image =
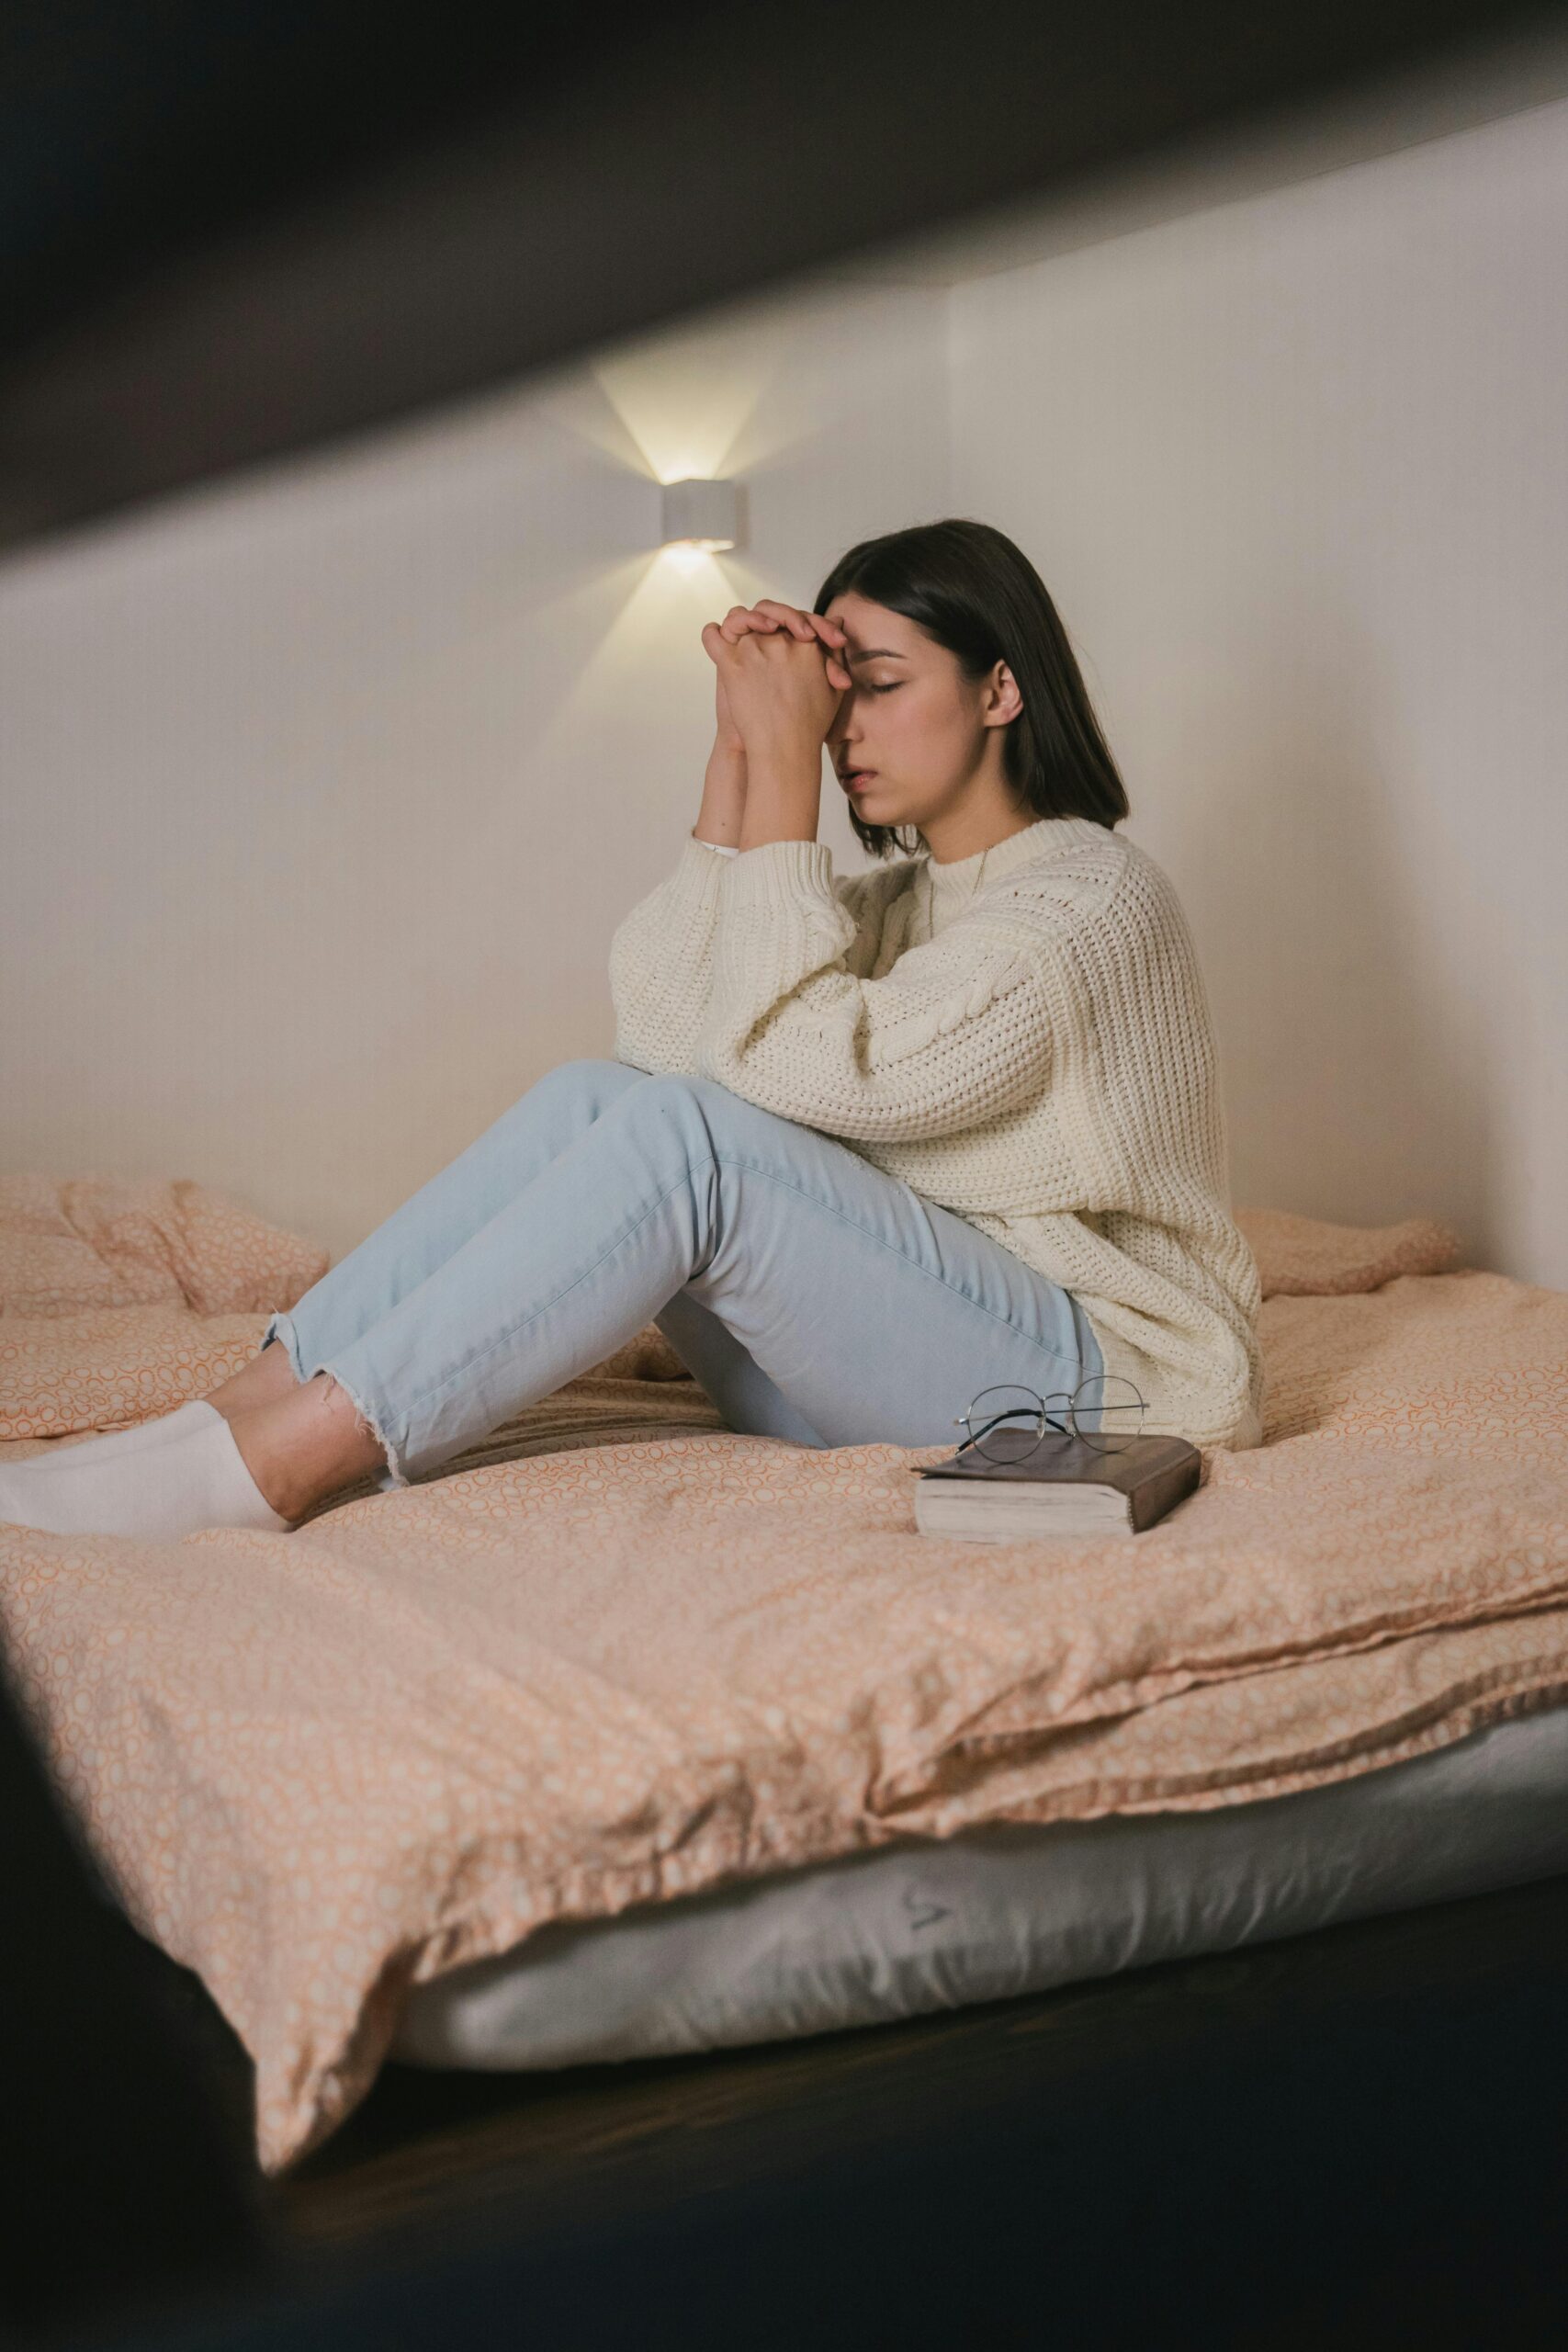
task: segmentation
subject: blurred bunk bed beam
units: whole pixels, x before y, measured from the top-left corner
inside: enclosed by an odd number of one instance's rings
[[[998,0],[978,14],[931,0],[870,9],[801,0],[784,15],[676,0],[657,10],[610,0],[588,13],[556,5],[454,19],[428,0],[388,0],[368,47],[363,13],[342,0],[235,0],[219,11],[196,0],[10,0],[0,26],[0,549],[457,400],[788,276],[1022,199],[1046,198],[1228,126],[1255,123],[1382,75],[1562,25],[1562,9],[1465,0],[1328,0],[1314,9],[1259,10],[1247,0],[1176,10],[1155,0],[1110,0],[1096,9]]]

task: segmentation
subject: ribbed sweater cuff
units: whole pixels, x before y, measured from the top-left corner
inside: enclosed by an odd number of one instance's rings
[[[832,887],[832,855],[830,846],[823,842],[792,840],[761,844],[743,851],[728,865],[725,906],[737,913],[798,911],[803,904],[825,900],[836,910],[839,904]]]
[[[702,842],[689,833],[683,842],[674,868],[673,878],[681,883],[695,885],[700,890],[711,886],[718,876],[727,884],[737,860],[716,854],[716,846]]]

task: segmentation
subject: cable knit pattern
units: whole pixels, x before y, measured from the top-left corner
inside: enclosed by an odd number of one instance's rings
[[[1263,1374],[1256,1327],[1262,1296],[1257,1262],[1230,1210],[1226,1124],[1209,1006],[1192,940],[1172,884],[1153,858],[1131,840],[1085,818],[1041,820],[987,851],[941,865],[923,854],[837,878],[825,843],[772,842],[727,859],[689,837],[672,876],[628,914],[611,945],[616,1057],[637,1068],[711,1077],[756,1105],[832,1135],[921,1195],[960,1215],[1077,1297],[1099,1339],[1108,1373],[1133,1380],[1150,1405],[1145,1428],[1239,1451],[1262,1442]]]

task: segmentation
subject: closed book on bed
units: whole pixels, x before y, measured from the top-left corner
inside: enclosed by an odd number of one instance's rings
[[[1133,1535],[1157,1522],[1200,1485],[1201,1457],[1199,1449],[1177,1436],[1149,1434],[1122,1440],[1109,1452],[1082,1438],[1065,1435],[999,1459],[968,1447],[916,1473],[915,1516],[919,1532],[998,1541],[1024,1540],[1038,1535],[1122,1532]]]

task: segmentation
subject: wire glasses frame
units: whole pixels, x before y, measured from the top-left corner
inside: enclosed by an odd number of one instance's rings
[[[1100,1374],[1087,1377],[1073,1393],[1055,1392],[1045,1398],[1022,1386],[1004,1385],[983,1390],[953,1424],[968,1431],[957,1449],[960,1453],[972,1447],[982,1458],[1013,1462],[1026,1458],[1051,1439],[1077,1438],[1096,1452],[1117,1453],[1141,1432],[1147,1404],[1133,1382],[1118,1376]]]

